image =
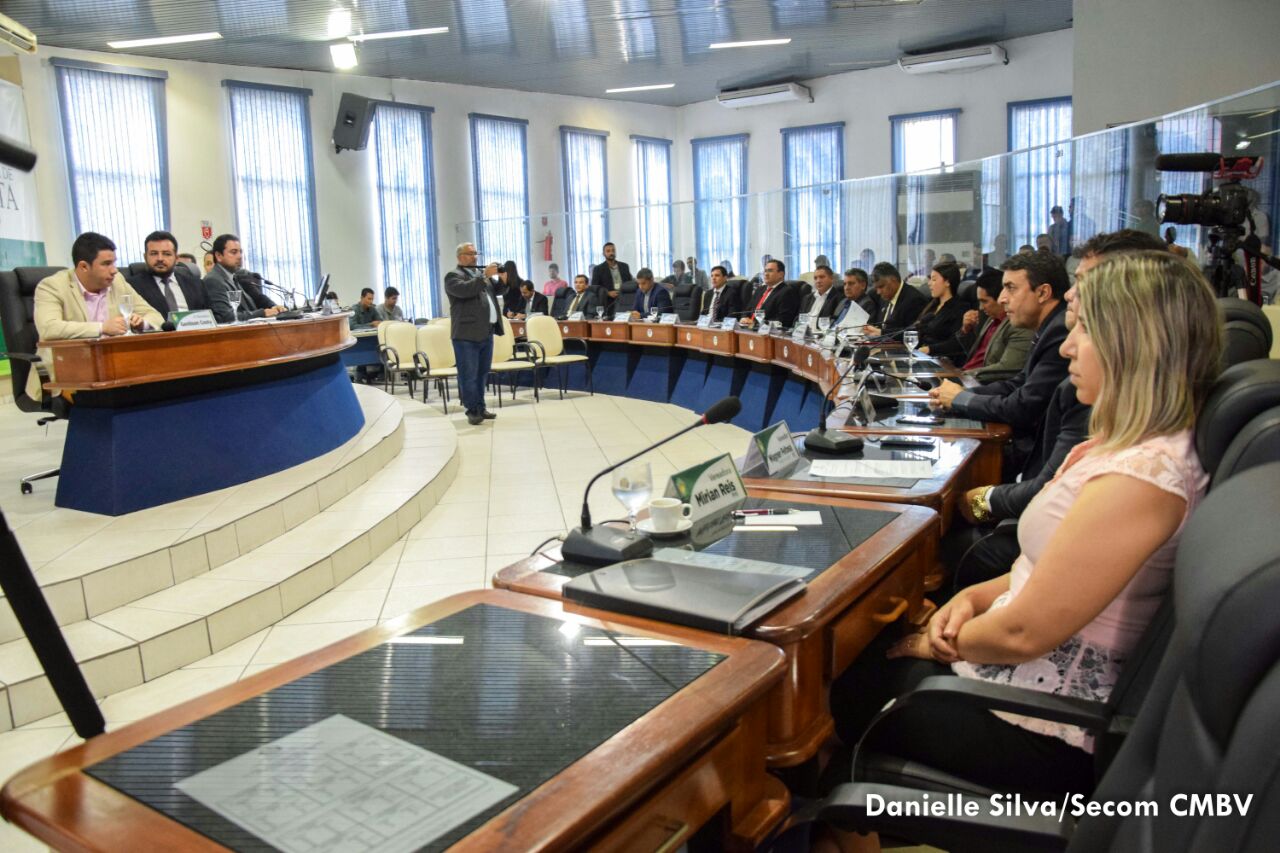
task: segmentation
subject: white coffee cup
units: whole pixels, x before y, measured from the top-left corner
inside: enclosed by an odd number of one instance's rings
[[[660,532],[673,532],[680,528],[682,522],[690,516],[691,508],[688,504],[681,503],[677,498],[664,498],[653,499],[648,508],[650,520],[654,530]]]

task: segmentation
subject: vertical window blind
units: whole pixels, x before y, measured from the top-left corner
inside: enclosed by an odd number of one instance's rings
[[[515,260],[524,276],[530,273],[528,214],[528,188],[526,140],[527,122],[522,120],[471,114],[470,119],[473,180],[477,229],[476,240],[482,263]]]
[[[1072,107],[1070,97],[1041,101],[1008,104],[1008,124],[1009,150],[1014,154],[1009,158],[1010,180],[1010,226],[1014,245],[1033,244],[1036,235],[1047,232],[1051,221],[1049,210],[1056,204],[1068,212],[1071,196],[1071,139]],[[1078,240],[1081,235],[1073,234],[1073,240]]]
[[[114,240],[119,264],[143,260],[143,240],[150,231],[169,228],[169,197],[165,111],[165,76],[163,72],[132,73],[128,70],[103,70],[67,60],[54,59],[75,232],[95,231]]]
[[[670,168],[671,140],[633,136],[634,170],[634,194],[636,201],[637,262],[654,270],[659,279],[669,270],[673,260],[672,247],[671,177]]]
[[[1118,228],[1123,220],[1128,186],[1128,132],[1117,132],[1094,134],[1076,139],[1073,145],[1072,158],[1072,204],[1064,204],[1064,212],[1072,222],[1071,233],[1073,243],[1079,243],[1100,232]],[[1017,246],[1011,246],[1010,251],[1015,251]]]
[[[730,261],[735,271],[746,274],[748,267],[746,255],[747,203],[747,158],[748,134],[692,140],[695,208],[695,236],[697,259],[701,268],[708,269],[726,259]]]
[[[653,17],[648,0],[616,0],[621,52],[623,61],[627,62],[645,58],[651,58],[657,55],[656,37]]]
[[[587,274],[591,264],[600,254],[608,229],[607,157],[606,153],[607,133],[561,126],[563,188],[567,226],[568,261],[570,266],[565,272],[573,275]]]
[[[223,82],[229,93],[233,157],[233,177],[236,212],[236,232],[242,243],[245,266],[285,289],[301,294],[314,293],[320,280],[316,219],[316,203],[309,110],[310,90],[276,87],[228,80]]]
[[[786,266],[796,274],[812,269],[813,260],[818,254],[826,255],[836,271],[840,268],[839,249],[840,245],[842,202],[840,182],[843,178],[843,137],[844,123],[782,129],[785,200]]]
[[[374,169],[380,249],[379,278],[383,288],[394,287],[401,292],[400,303],[407,318],[439,316],[440,306],[430,108],[379,103],[375,112],[371,138]]]

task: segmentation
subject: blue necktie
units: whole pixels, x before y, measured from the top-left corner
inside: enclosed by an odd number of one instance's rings
[[[835,320],[834,325],[838,327],[845,317],[852,304],[852,301],[848,301],[844,306]]]

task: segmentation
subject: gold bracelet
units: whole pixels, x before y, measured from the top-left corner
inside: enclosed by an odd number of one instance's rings
[[[989,505],[988,497],[994,486],[990,486],[970,497],[970,505],[971,513],[976,521],[981,522],[985,522],[991,518],[990,503]]]

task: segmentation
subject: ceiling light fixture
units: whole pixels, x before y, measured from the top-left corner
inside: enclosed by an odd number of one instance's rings
[[[357,66],[358,62],[354,44],[347,42],[341,42],[330,45],[331,58],[335,67],[339,70],[348,70]]]
[[[626,93],[631,92],[658,90],[674,88],[675,83],[665,83],[663,84],[657,84],[607,89],[606,94]]]
[[[123,49],[215,40],[222,39],[221,33],[216,32],[202,33],[163,37],[107,42],[108,46],[114,49]]]
[[[352,16],[351,11],[345,8],[340,7],[332,10],[329,15],[327,23],[327,38],[334,39],[347,37],[351,33],[352,27]]]
[[[390,39],[437,34],[450,32],[448,26],[428,28],[353,35],[348,36],[349,41],[356,42]]]
[[[746,47],[768,46],[789,44],[792,40],[791,38],[780,38],[776,39],[771,39],[740,41],[713,43],[709,45],[709,49],[720,49]]]

